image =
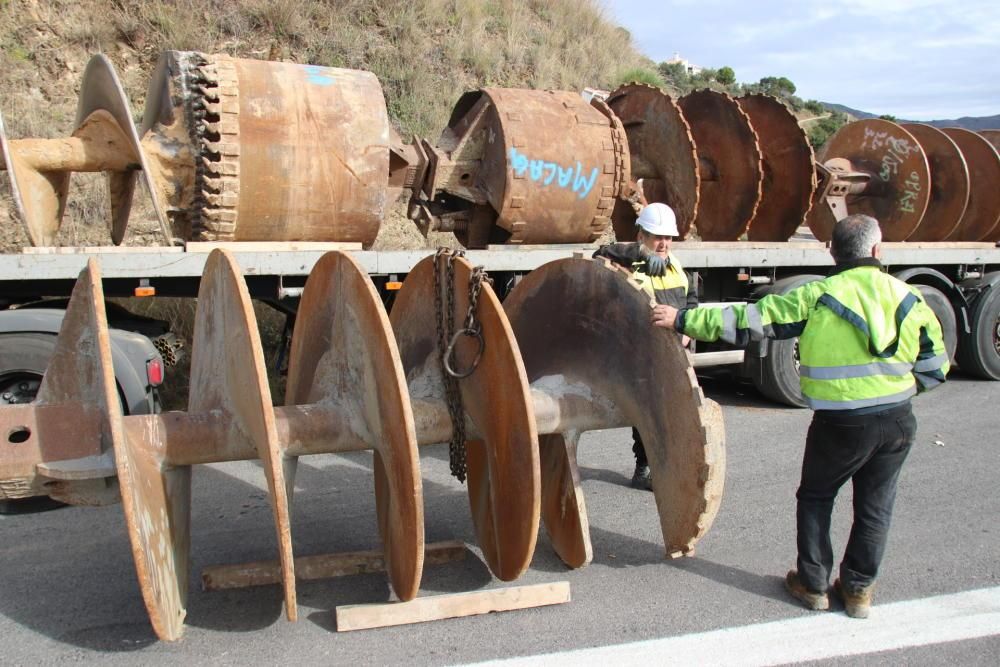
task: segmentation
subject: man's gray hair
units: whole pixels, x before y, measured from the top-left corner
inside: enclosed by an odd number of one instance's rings
[[[833,228],[831,251],[836,261],[840,262],[849,261],[870,257],[872,248],[882,240],[882,234],[877,220],[871,216],[856,213],[837,222]]]

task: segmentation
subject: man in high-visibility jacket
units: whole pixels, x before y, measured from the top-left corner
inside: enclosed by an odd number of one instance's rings
[[[874,583],[884,553],[900,470],[915,438],[916,426],[909,398],[942,383],[950,367],[938,321],[917,290],[881,271],[881,233],[876,219],[856,214],[835,224],[831,252],[837,264],[828,278],[801,286],[785,295],[768,295],[754,304],[678,310],[665,305],[654,308],[653,325],[671,328],[696,339],[745,345],[750,339],[799,337],[801,391],[815,414],[807,436],[797,500],[797,568],[786,575],[786,589],[812,610],[826,609],[833,556],[829,533],[833,505],[840,487],[850,478],[854,489],[854,523],[833,589],[843,598],[847,615],[865,619],[870,608]]]
[[[644,207],[636,220],[638,243],[615,243],[603,246],[594,253],[594,257],[603,257],[633,272],[632,276],[657,303],[677,307],[695,307],[698,303],[697,289],[694,277],[686,273],[682,265],[670,251],[673,239],[679,234],[675,214],[667,204],[653,203]],[[633,452],[637,461],[631,484],[634,488],[652,490],[650,470],[640,433],[633,427]]]

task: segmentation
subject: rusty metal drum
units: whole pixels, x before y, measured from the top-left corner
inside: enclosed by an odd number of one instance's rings
[[[451,155],[454,174],[441,180],[450,194],[480,204],[480,214],[473,216],[466,230],[456,230],[459,240],[473,248],[491,243],[538,244],[547,243],[586,243],[596,240],[608,229],[615,199],[620,192],[628,170],[628,146],[622,126],[606,107],[602,111],[571,92],[489,88],[465,94],[459,101],[437,147]]]
[[[849,212],[870,215],[879,221],[885,241],[904,241],[918,228],[930,201],[930,167],[925,153],[918,140],[908,131],[896,123],[879,119],[868,119],[852,122],[842,127],[825,145],[817,160],[823,164],[834,158],[841,158],[849,161],[854,171],[869,174],[869,180],[862,193],[849,195],[846,200]],[[814,235],[821,240],[829,240],[837,219],[828,207],[818,202],[809,213],[808,223]]]
[[[278,241],[324,241],[373,243],[386,207],[390,127],[381,87],[376,77],[369,72],[287,63],[237,59],[226,56],[174,51],[162,55],[150,86],[142,131],[145,150],[157,154],[154,197],[165,204],[174,234],[185,240]]]

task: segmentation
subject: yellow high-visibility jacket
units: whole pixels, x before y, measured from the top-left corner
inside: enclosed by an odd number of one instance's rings
[[[615,243],[600,247],[594,254],[595,258],[604,257],[616,264],[632,271],[632,276],[658,304],[669,305],[677,308],[692,307],[699,304],[695,279],[685,271],[678,259],[672,253],[668,257],[667,273],[663,276],[657,277],[646,274],[646,260],[641,256],[639,243]]]
[[[850,410],[903,402],[919,391],[930,389],[944,382],[949,365],[938,320],[916,289],[882,271],[878,260],[871,259],[840,266],[827,279],[806,284],[784,295],[768,295],[754,304],[712,308],[685,309],[679,312],[675,327],[681,333],[706,342],[720,339],[739,346],[763,338],[799,338],[801,390],[809,406],[815,410]]]

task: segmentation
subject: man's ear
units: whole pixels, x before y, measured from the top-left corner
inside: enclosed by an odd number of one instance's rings
[[[876,259],[881,259],[881,243],[877,243],[872,246],[871,256]]]

